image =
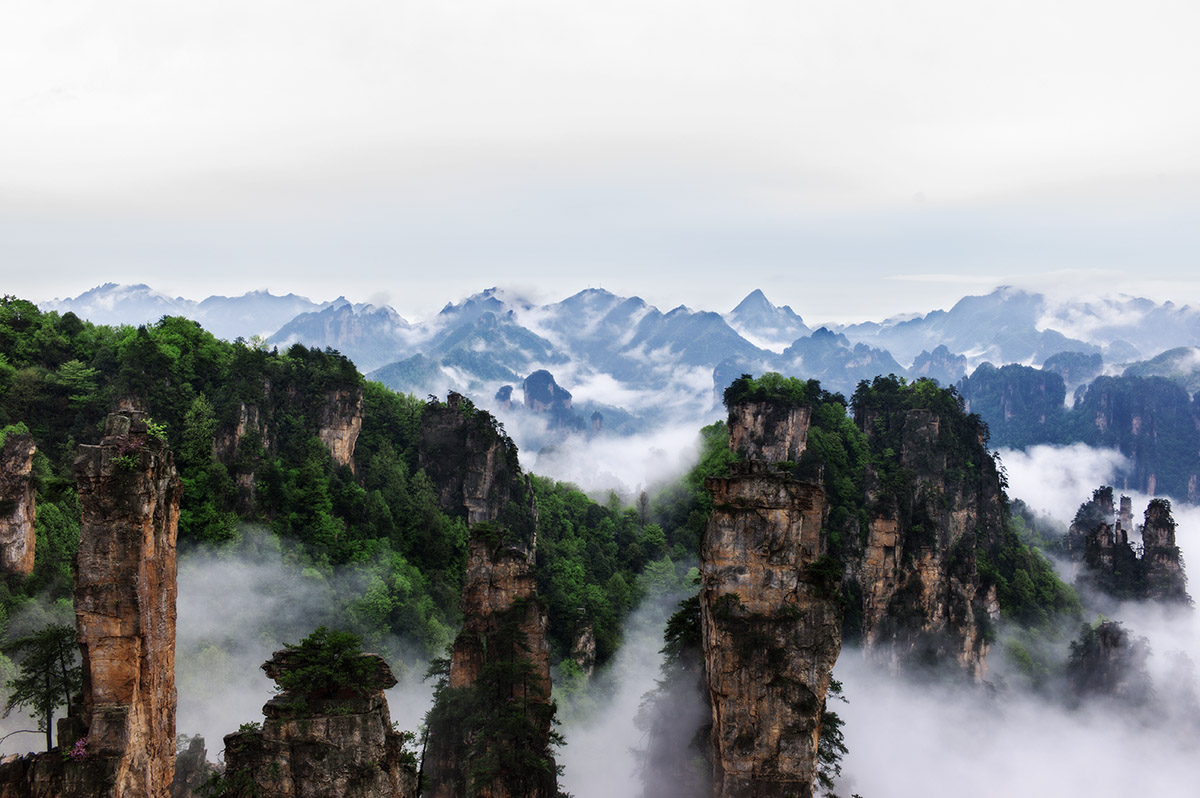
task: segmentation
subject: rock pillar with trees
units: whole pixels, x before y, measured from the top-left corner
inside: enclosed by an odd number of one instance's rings
[[[518,466],[516,447],[489,414],[478,410],[462,397],[451,393],[448,403],[428,406],[419,456],[435,485],[445,511],[463,516],[470,525],[469,553],[461,603],[464,621],[448,661],[443,662],[434,705],[426,719],[428,738],[423,765],[423,795],[444,798],[553,798],[558,795],[557,769],[552,750],[558,736],[552,731],[554,706],[550,699],[549,647],[545,611],[537,595],[535,555],[537,514],[532,489]]]
[[[82,511],[80,540],[75,566],[75,605],[78,637],[83,659],[83,707],[81,736],[86,736],[88,755],[111,762],[112,794],[127,798],[166,798],[174,772],[176,690],[174,685],[176,606],[176,541],[181,486],[162,430],[140,411],[126,411],[108,415],[103,441],[97,446],[80,446],[75,467]]]
[[[770,402],[743,402],[730,407],[731,446],[742,458],[729,476],[705,480],[715,504],[702,540],[700,612],[705,670],[712,711],[711,742],[715,797],[722,798],[779,798],[812,795],[818,768],[818,740],[832,668],[841,648],[840,565],[826,555],[821,529],[826,497],[820,484],[798,480],[792,474],[793,463],[778,462],[782,458],[798,458],[804,453],[810,408]]]

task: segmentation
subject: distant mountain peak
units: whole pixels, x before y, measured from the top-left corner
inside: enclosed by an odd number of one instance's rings
[[[775,310],[775,306],[771,303],[761,289],[756,288],[745,297],[730,313],[739,315],[751,312],[758,312],[764,310],[770,311]]]

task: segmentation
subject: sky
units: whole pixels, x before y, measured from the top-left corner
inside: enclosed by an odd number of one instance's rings
[[[409,318],[426,318],[446,302],[496,284],[551,302],[589,286],[640,296],[657,305],[728,310],[755,287],[810,319],[846,320],[929,310],[1002,284],[1070,291],[1126,292],[1179,302],[1200,302],[1200,279],[1192,277],[1200,248],[1200,105],[1192,101],[1200,60],[1200,5],[1182,0],[909,0],[784,1],[628,0],[283,1],[8,0],[0,6],[0,289],[36,300],[75,295],[105,281],[144,284],[193,298],[258,289],[389,303]]]

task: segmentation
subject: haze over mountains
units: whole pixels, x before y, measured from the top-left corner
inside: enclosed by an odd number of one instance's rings
[[[720,392],[740,374],[770,371],[820,380],[824,387],[849,395],[860,381],[891,373],[911,378],[929,376],[944,384],[956,384],[984,363],[1042,368],[1063,380],[1067,405],[1098,376],[1163,377],[1180,385],[1190,395],[1200,387],[1200,309],[1127,296],[1056,301],[1042,294],[1004,286],[982,296],[965,296],[950,308],[874,322],[821,326],[806,322],[790,305],[775,305],[762,290],[754,290],[726,313],[678,306],[665,312],[641,299],[590,288],[554,303],[537,304],[502,288],[491,288],[449,303],[429,319],[411,323],[387,306],[353,303],[344,298],[318,303],[303,297],[258,291],[235,297],[212,296],[199,301],[164,295],[145,285],[125,286],[108,283],[75,297],[44,303],[44,307],[109,324],[153,322],[164,315],[188,316],[223,338],[262,336],[268,346],[334,348],[347,356],[366,374],[394,389],[422,396],[456,390],[498,413],[525,452],[552,454],[568,435],[621,436],[660,434],[668,428],[689,429],[720,416]],[[523,393],[524,380],[534,374],[559,399],[549,405]]]

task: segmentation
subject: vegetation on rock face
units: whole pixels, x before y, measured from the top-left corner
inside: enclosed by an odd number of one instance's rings
[[[554,765],[553,748],[562,744],[562,737],[553,730],[555,709],[531,660],[526,655],[527,641],[521,626],[527,607],[520,600],[507,610],[485,644],[486,660],[472,685],[452,688],[449,683],[450,660],[436,660],[430,670],[430,677],[437,677],[433,705],[425,719],[427,738],[450,748],[438,753],[461,767],[451,778],[459,780],[455,794],[477,795],[491,788],[500,788],[504,794],[515,796],[552,796],[558,793],[553,786],[562,767]]]
[[[988,422],[995,446],[1021,448],[1039,444],[1067,444],[1081,442],[1092,446],[1116,448],[1133,462],[1127,476],[1132,484],[1147,491],[1187,498],[1191,479],[1197,472],[1195,453],[1200,450],[1199,405],[1177,381],[1132,369],[1122,377],[1100,376],[1076,392],[1073,407],[1065,407],[1065,381],[1048,360],[1045,370],[1012,364],[997,368],[985,363],[957,385],[973,411]]]
[[[98,443],[103,417],[115,400],[129,396],[150,413],[173,450],[182,485],[179,546],[243,546],[242,529],[246,521],[268,528],[281,542],[281,552],[304,580],[332,584],[335,567],[361,589],[322,620],[362,637],[371,649],[389,651],[390,640],[406,640],[431,655],[443,650],[460,620],[458,601],[467,560],[466,520],[441,509],[434,479],[420,465],[421,432],[432,414],[458,412],[503,436],[493,417],[467,403],[452,412],[445,403],[401,395],[364,379],[341,354],[296,345],[280,352],[242,341],[222,342],[188,319],[169,317],[142,327],[107,327],[82,321],[72,314],[43,313],[27,301],[8,296],[0,300],[0,426],[31,430],[38,447],[33,468],[38,510],[34,575],[0,592],[0,617],[8,617],[28,598],[48,591],[50,599],[70,596],[70,569],[80,530],[72,464],[78,443]],[[591,622],[596,628],[598,660],[603,661],[617,648],[621,619],[637,603],[642,571],[669,568],[695,552],[695,518],[688,529],[614,505],[597,505],[573,487],[538,478],[533,482],[540,512],[541,588],[548,601],[551,639],[556,658],[568,655],[578,623]],[[362,422],[352,466],[336,464],[317,435],[339,395],[362,394]],[[528,510],[517,501],[501,520],[515,529]],[[515,447],[509,447],[509,476],[520,476]]]
[[[375,671],[374,662],[362,656],[361,639],[355,635],[321,626],[297,644],[285,644],[286,667],[281,669],[276,680],[280,690],[301,698],[332,698],[345,691],[358,695],[365,695],[378,686],[371,682]]]

